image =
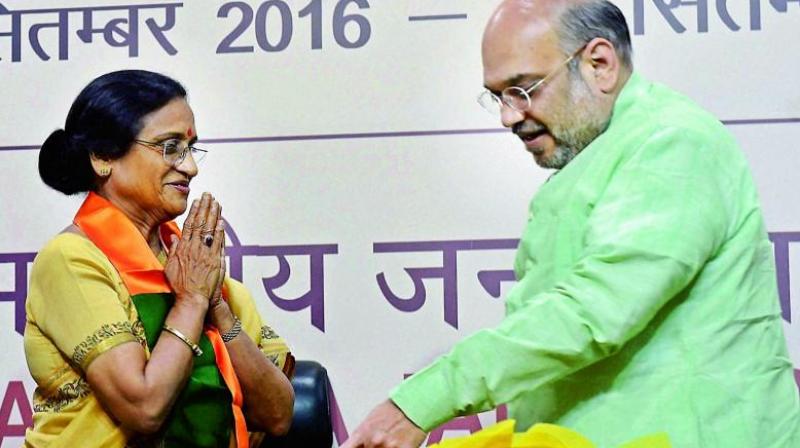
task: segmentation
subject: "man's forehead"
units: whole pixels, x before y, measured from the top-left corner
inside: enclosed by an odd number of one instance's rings
[[[504,87],[508,84],[515,84],[515,80],[521,75],[528,75],[532,77],[541,76],[562,57],[558,36],[549,24],[541,22],[521,23],[500,29],[488,30],[484,38],[482,51],[483,55],[484,80],[487,87]]]

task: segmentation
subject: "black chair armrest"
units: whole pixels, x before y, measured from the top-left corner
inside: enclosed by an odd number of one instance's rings
[[[294,411],[291,427],[287,435],[280,437],[267,439],[262,446],[270,448],[331,448],[333,441],[333,436],[328,395],[329,383],[326,369],[316,361],[296,361],[294,377],[291,382],[295,392]]]

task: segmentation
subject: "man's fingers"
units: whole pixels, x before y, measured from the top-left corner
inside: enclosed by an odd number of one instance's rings
[[[340,448],[363,448],[364,446],[363,444],[358,441],[357,440],[358,435],[354,433],[350,437]]]
[[[374,433],[368,441],[368,445],[366,446],[373,447],[382,447],[380,448],[387,447],[395,445],[389,445],[386,434],[382,432],[377,432],[379,433]]]
[[[364,444],[361,441],[361,435],[360,428],[357,428],[340,448],[364,448]]]
[[[427,435],[407,418],[393,402],[386,400],[371,411],[365,419],[356,429],[348,440],[341,448],[418,448]]]
[[[353,432],[344,445],[339,448],[381,448],[386,447],[387,436],[385,432],[376,428],[367,426],[369,422],[365,421]]]

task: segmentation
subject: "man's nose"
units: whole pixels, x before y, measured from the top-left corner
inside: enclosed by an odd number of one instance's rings
[[[508,128],[512,128],[516,124],[524,120],[524,112],[520,111],[509,106],[504,103],[501,103],[500,113],[501,121],[504,127]]]

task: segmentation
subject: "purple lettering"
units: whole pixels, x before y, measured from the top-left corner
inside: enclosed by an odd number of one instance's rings
[[[675,10],[680,7],[687,6],[694,6],[697,11],[697,32],[706,34],[709,30],[709,9],[708,0],[649,0],[634,0],[633,28],[636,35],[641,35],[645,33],[645,14],[646,4],[652,4],[667,24],[677,33],[684,33],[688,28],[675,16]],[[717,14],[722,23],[729,29],[733,31],[739,31],[741,27],[730,13],[728,4],[730,0],[714,0]],[[768,0],[747,0],[749,4],[750,21],[750,30],[757,31],[762,29],[762,3]],[[800,7],[800,0],[769,0],[769,4],[779,13],[788,13],[789,3],[797,3]]]
[[[175,55],[177,50],[166,37],[165,33],[176,26],[176,8],[183,7],[182,3],[153,4],[35,9],[10,11],[0,3],[0,15],[11,15],[12,30],[0,32],[0,37],[11,37],[11,62],[22,62],[22,50],[23,24],[28,28],[27,36],[31,48],[38,58],[46,62],[52,58],[43,47],[40,36],[42,30],[53,28],[57,30],[58,60],[65,60],[69,59],[70,27],[70,16],[74,13],[80,14],[83,21],[81,29],[77,31],[77,35],[83,43],[92,43],[94,34],[102,35],[106,43],[113,47],[128,47],[129,57],[137,57],[139,53],[139,27],[140,15],[145,11],[157,9],[163,10],[163,25],[159,24],[154,17],[147,18],[144,23],[156,41],[167,54]],[[104,26],[94,27],[96,13],[127,11],[126,17],[107,17]],[[53,19],[45,17],[55,14]]]
[[[498,239],[496,240],[470,240],[373,243],[373,253],[442,252],[442,262],[440,266],[414,268],[408,267],[403,269],[410,278],[414,286],[414,293],[409,297],[401,297],[392,291],[383,272],[376,275],[376,280],[383,295],[392,306],[402,312],[413,312],[418,310],[426,303],[427,293],[424,280],[441,280],[443,284],[443,297],[444,321],[454,328],[458,329],[458,280],[457,255],[459,251],[515,249],[518,245],[519,239]],[[500,297],[500,282],[513,280],[513,274],[508,271],[479,271],[478,278],[484,289],[494,297]]]
[[[274,276],[261,279],[268,298],[277,306],[283,310],[291,312],[295,312],[310,308],[311,325],[323,332],[325,331],[324,294],[324,256],[338,253],[338,244],[279,246],[242,245],[233,228],[226,221],[226,232],[231,244],[224,249],[230,261],[229,274],[231,278],[241,281],[243,276],[243,257],[248,256],[276,256],[279,263],[279,270]],[[286,298],[279,295],[276,290],[286,284],[291,276],[291,268],[286,256],[309,256],[310,270],[310,286],[307,292],[296,298]]]
[[[0,302],[14,302],[15,326],[15,331],[22,336],[26,320],[25,303],[27,295],[27,270],[28,264],[34,260],[36,253],[11,253],[9,254],[0,254],[0,264],[9,263],[14,263],[14,282],[15,286],[13,291],[0,291]]]
[[[789,248],[789,244],[793,242],[800,242],[800,232],[775,232],[768,235],[774,246],[774,253],[776,269],[779,298],[783,317],[787,322],[791,322],[790,271]]]
[[[672,10],[682,6],[695,6],[697,9],[697,31],[703,33],[708,32],[708,7],[707,0],[651,0],[656,8],[672,29],[677,33],[684,33],[687,29],[678,19]],[[635,0],[634,5],[634,33],[638,35],[644,34],[644,0]]]
[[[32,417],[32,408],[30,403],[22,381],[11,381],[8,384],[0,409],[0,446],[5,437],[23,437],[27,428],[33,426]],[[12,412],[15,404],[22,418],[22,424],[10,424]]]

